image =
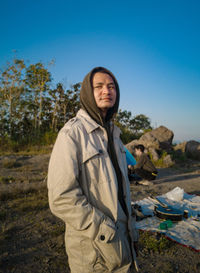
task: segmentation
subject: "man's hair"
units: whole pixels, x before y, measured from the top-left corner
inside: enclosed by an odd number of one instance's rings
[[[93,86],[93,78],[95,74],[99,72],[100,73],[108,74],[113,80],[116,86],[116,81],[112,74],[107,69],[103,67],[95,67],[97,68],[93,69],[93,71],[92,71],[90,80],[91,82],[91,86]]]
[[[145,148],[144,145],[140,144],[134,146],[134,150],[137,149],[141,151],[142,152],[144,152]]]

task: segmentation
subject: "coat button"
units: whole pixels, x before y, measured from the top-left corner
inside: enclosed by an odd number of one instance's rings
[[[101,235],[100,238],[103,242],[105,240],[105,236],[103,235]]]

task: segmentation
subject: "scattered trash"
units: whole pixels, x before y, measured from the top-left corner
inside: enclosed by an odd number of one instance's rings
[[[171,191],[167,193],[166,192],[166,196],[169,200],[170,199],[174,201],[182,201],[183,199],[184,194],[184,190],[179,187],[174,188],[172,191]]]

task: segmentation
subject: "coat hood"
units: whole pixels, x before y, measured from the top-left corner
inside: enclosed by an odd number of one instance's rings
[[[83,109],[99,124],[103,126],[107,121],[111,120],[114,114],[117,113],[119,105],[119,101],[120,95],[119,86],[116,79],[112,73],[107,69],[103,67],[97,67],[93,69],[85,76],[85,77],[82,83],[81,89],[80,92],[80,100],[82,109]],[[113,107],[109,109],[105,118],[105,120],[103,117],[99,108],[98,108],[94,97],[93,90],[92,82],[94,74],[98,72],[105,73],[111,76],[115,84],[116,90],[116,101]]]

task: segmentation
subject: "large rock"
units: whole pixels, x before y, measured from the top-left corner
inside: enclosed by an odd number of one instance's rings
[[[127,148],[132,152],[133,152],[133,147],[138,144],[143,144],[148,151],[151,148],[156,150],[154,151],[162,150],[171,151],[172,149],[172,143],[173,137],[174,135],[172,131],[163,126],[161,126],[151,131],[146,133],[142,136],[141,136],[139,140],[134,140],[126,145]]]
[[[186,143],[185,150],[187,156],[194,159],[200,160],[200,142],[199,142],[192,140],[190,141],[189,141]]]
[[[144,142],[146,143],[146,147],[153,147],[156,149],[166,150],[168,151],[172,150],[172,142],[174,135],[174,133],[170,130],[167,128],[163,126],[161,126],[141,136],[140,141]]]
[[[159,159],[159,155],[155,148],[150,147],[148,150],[152,157],[153,162],[154,161],[158,161]]]
[[[182,154],[185,153],[185,150],[187,142],[186,141],[181,143],[180,143],[174,146],[174,151],[182,153]]]
[[[183,159],[185,156],[185,150],[187,142],[184,142],[180,143],[176,145],[173,147],[175,156],[176,156],[176,160],[181,159]]]
[[[170,166],[174,165],[175,162],[173,161],[171,155],[170,154],[166,155],[163,159],[163,165],[166,167],[172,167]]]

